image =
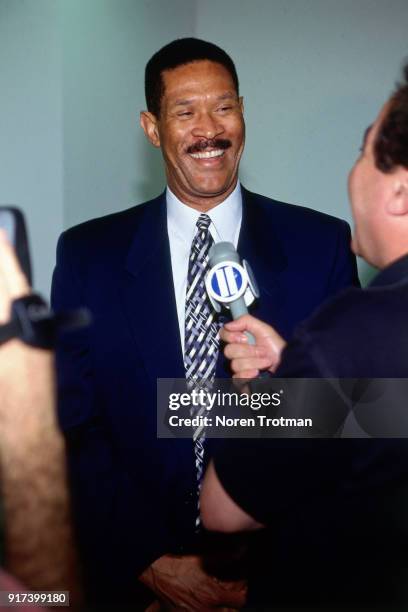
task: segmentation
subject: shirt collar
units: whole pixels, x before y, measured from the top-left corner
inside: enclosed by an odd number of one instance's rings
[[[211,219],[211,224],[210,229],[216,242],[221,240],[225,241],[234,242],[237,228],[240,224],[242,216],[242,200],[241,187],[239,181],[233,191],[225,200],[206,213]],[[196,223],[201,213],[185,204],[175,196],[167,185],[166,193],[167,211],[167,222],[169,231],[173,232],[190,245],[196,231]]]
[[[369,287],[375,287],[394,284],[404,282],[408,282],[408,253],[388,266],[377,274],[369,285]]]

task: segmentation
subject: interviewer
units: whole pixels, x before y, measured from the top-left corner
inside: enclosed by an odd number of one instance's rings
[[[203,485],[201,499],[202,521],[207,528],[219,531],[255,530],[268,524],[270,536],[262,536],[268,544],[268,563],[262,567],[265,603],[304,606],[321,609],[387,610],[406,609],[406,554],[408,543],[407,501],[408,497],[408,440],[379,439],[333,440],[262,440],[230,441],[209,467]],[[352,244],[353,251],[381,270],[368,288],[347,290],[321,308],[297,329],[293,339],[288,345],[271,327],[249,316],[227,324],[220,336],[227,343],[225,353],[237,378],[253,378],[262,370],[267,370],[279,377],[344,378],[408,378],[408,64],[403,82],[382,109],[373,125],[366,130],[361,153],[349,176],[349,192],[355,227]],[[243,331],[249,331],[255,336],[256,346],[249,346]]]

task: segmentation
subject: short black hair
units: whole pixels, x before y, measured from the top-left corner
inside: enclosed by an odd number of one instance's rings
[[[408,169],[408,61],[403,70],[403,80],[398,84],[395,93],[391,96],[389,109],[386,115],[380,124],[374,145],[374,153],[375,163],[378,169],[385,173],[390,173],[398,166],[402,166]]]
[[[202,60],[209,60],[220,64],[226,68],[232,77],[237,94],[239,96],[239,81],[234,63],[230,57],[223,49],[212,43],[200,39],[192,38],[183,38],[175,40],[166,45],[153,55],[147,63],[145,71],[145,95],[148,110],[158,118],[160,115],[160,108],[161,102],[164,92],[164,86],[162,74],[164,70],[170,70],[189,63]]]

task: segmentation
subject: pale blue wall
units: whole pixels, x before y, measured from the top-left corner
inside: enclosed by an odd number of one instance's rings
[[[60,53],[60,38],[57,26],[57,7],[54,0],[0,0],[0,203],[13,203],[23,208],[28,220],[34,271],[35,286],[47,294],[51,274],[54,264],[55,241],[63,226],[62,113]]]
[[[193,34],[193,13],[190,0],[172,0],[167,2],[154,0],[61,0],[63,63],[64,138],[64,195],[65,225],[69,226],[86,219],[122,209],[158,194],[165,184],[160,153],[148,144],[139,126],[139,111],[145,107],[144,94],[144,67],[150,56],[159,48],[174,38]]]
[[[408,0],[398,0],[246,0],[208,0],[197,4],[196,33],[224,46],[236,61],[245,102],[247,129],[247,143],[241,170],[242,179],[250,188],[284,201],[303,204],[350,220],[346,183],[347,174],[358,153],[362,132],[373,119],[394,85],[404,58],[408,56]]]
[[[56,241],[63,228],[87,219],[129,206],[157,193],[164,185],[160,154],[147,146],[138,126],[139,110],[144,107],[143,72],[146,61],[155,50],[175,37],[193,34],[194,4],[187,0],[54,0],[0,0],[0,203],[14,203],[23,208],[27,215],[33,256],[35,287],[48,295],[52,270],[54,266]]]
[[[404,0],[245,0],[170,0],[0,0],[0,201],[21,204],[28,214],[38,288],[48,290],[57,236],[62,229],[80,221],[130,206],[158,193],[164,184],[160,152],[150,149],[138,125],[139,110],[144,107],[143,76],[144,64],[153,52],[173,38],[193,34],[221,44],[235,59],[246,103],[247,145],[242,166],[242,179],[249,188],[286,201],[303,204],[349,219],[345,177],[359,149],[361,134],[391,90],[404,57],[408,55],[408,2]]]

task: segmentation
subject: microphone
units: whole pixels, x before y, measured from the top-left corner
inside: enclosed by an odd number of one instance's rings
[[[241,259],[233,244],[229,242],[218,242],[211,247],[209,253],[209,263],[210,269],[206,277],[206,288],[208,296],[216,312],[220,312],[222,305],[231,311],[232,318],[236,319],[243,315],[248,313],[248,307],[260,294],[254,275],[247,261]],[[255,339],[250,332],[245,332],[249,344],[255,345]]]

